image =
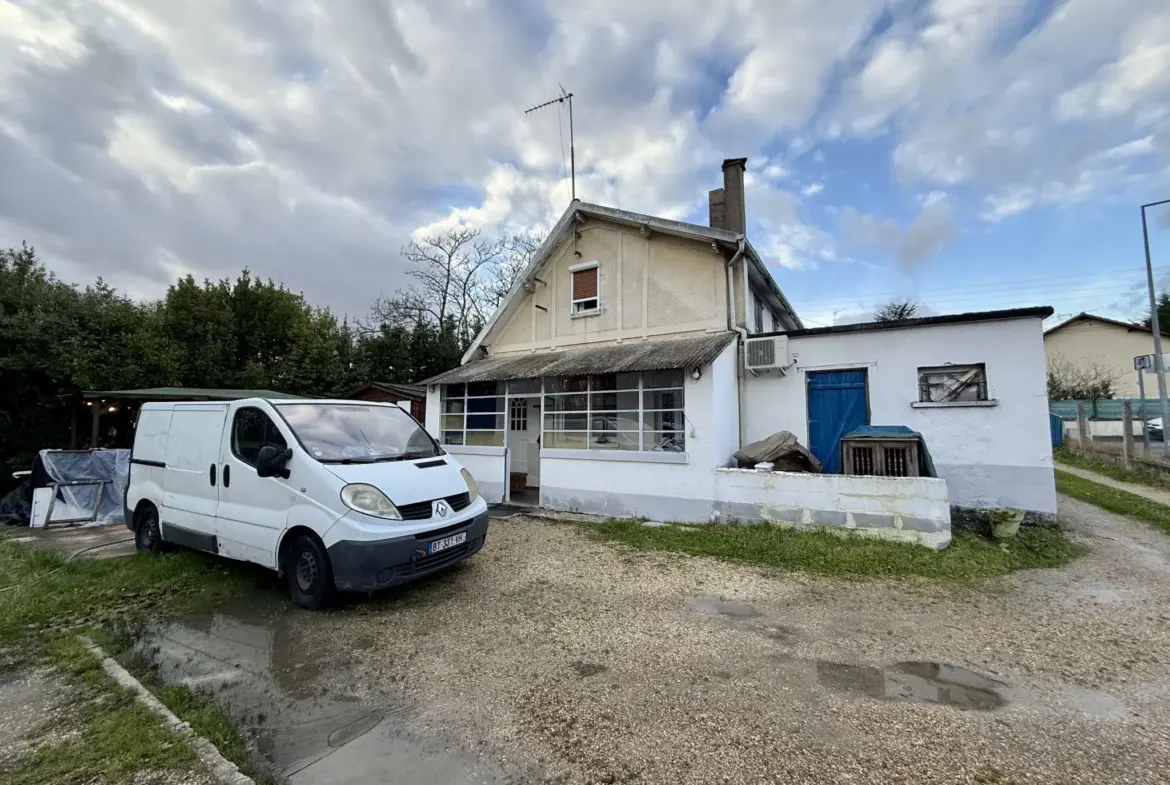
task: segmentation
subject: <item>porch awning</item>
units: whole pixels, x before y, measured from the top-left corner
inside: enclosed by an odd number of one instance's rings
[[[663,370],[701,366],[711,363],[735,338],[734,332],[721,332],[684,339],[619,343],[566,351],[493,357],[476,361],[425,380],[423,384],[452,384],[469,382],[529,379],[545,376],[559,376]]]

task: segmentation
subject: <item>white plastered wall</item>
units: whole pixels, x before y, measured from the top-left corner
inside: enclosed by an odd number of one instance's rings
[[[755,441],[782,429],[792,431],[803,445],[808,445],[806,384],[808,371],[844,369],[867,370],[870,420],[873,425],[906,425],[922,433],[941,477],[946,478],[952,504],[976,508],[1009,507],[1054,514],[1056,503],[1047,404],[1044,345],[1040,318],[1014,319],[818,335],[790,339],[790,350],[797,363],[784,375],[769,371],[745,380],[745,441]],[[951,364],[985,363],[989,398],[996,400],[995,406],[928,408],[913,407],[918,398],[917,368]]]

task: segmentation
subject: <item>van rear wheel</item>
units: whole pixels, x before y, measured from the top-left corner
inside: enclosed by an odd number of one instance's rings
[[[157,555],[165,551],[166,547],[161,535],[158,511],[152,504],[146,504],[139,509],[135,515],[135,544],[138,551]]]
[[[307,609],[318,610],[330,606],[334,592],[334,584],[330,560],[327,551],[319,539],[309,535],[302,535],[295,540],[289,548],[285,565],[285,577],[290,595],[295,603]]]

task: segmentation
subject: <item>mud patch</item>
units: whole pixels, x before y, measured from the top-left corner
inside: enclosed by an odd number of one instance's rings
[[[1007,703],[999,691],[1005,684],[957,666],[930,662],[903,662],[883,668],[827,662],[818,662],[815,667],[819,684],[835,690],[861,693],[881,699],[906,700],[940,704],[968,710],[992,710]]]
[[[586,678],[598,675],[608,670],[607,666],[597,663],[579,662],[572,665],[573,669],[579,677]]]

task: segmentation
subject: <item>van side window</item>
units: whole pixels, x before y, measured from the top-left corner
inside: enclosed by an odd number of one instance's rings
[[[261,448],[268,445],[274,446],[280,451],[287,447],[286,441],[266,413],[255,407],[246,407],[238,410],[235,414],[232,427],[232,450],[235,456],[248,465],[255,467],[257,463],[257,456]]]

